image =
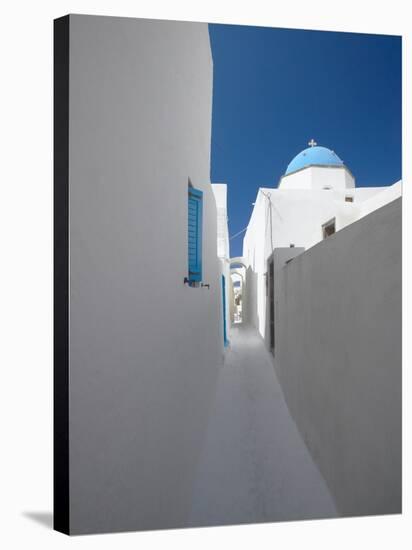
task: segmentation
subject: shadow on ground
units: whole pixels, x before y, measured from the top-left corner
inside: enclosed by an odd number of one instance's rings
[[[44,511],[45,512],[35,511],[29,511],[27,512],[23,512],[23,516],[34,521],[39,524],[48,529],[53,529],[53,516],[52,512]]]

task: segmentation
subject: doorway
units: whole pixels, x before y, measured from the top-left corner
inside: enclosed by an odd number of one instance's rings
[[[226,280],[224,275],[222,275],[222,297],[223,319],[223,335],[224,347],[227,347],[229,343],[227,336],[227,328],[226,307]]]
[[[267,279],[268,289],[269,311],[269,346],[270,350],[274,355],[275,341],[275,329],[274,322],[275,324],[274,298],[274,263],[272,258],[268,263]]]

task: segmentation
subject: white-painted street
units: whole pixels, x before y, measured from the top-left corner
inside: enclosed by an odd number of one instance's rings
[[[323,479],[312,459],[290,415],[269,354],[254,328],[239,326],[231,330],[231,345],[219,376],[217,391],[195,485],[190,523],[197,526],[280,521],[316,518],[336,517],[337,513],[333,500]]]

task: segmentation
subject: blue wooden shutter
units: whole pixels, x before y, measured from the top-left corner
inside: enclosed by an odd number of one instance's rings
[[[188,259],[189,281],[194,282],[198,282],[202,280],[202,217],[203,195],[202,191],[189,187],[188,194]]]

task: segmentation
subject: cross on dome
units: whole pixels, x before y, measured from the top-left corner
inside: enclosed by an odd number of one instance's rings
[[[309,146],[312,147],[316,146],[317,144],[317,142],[312,138],[308,143]]]

